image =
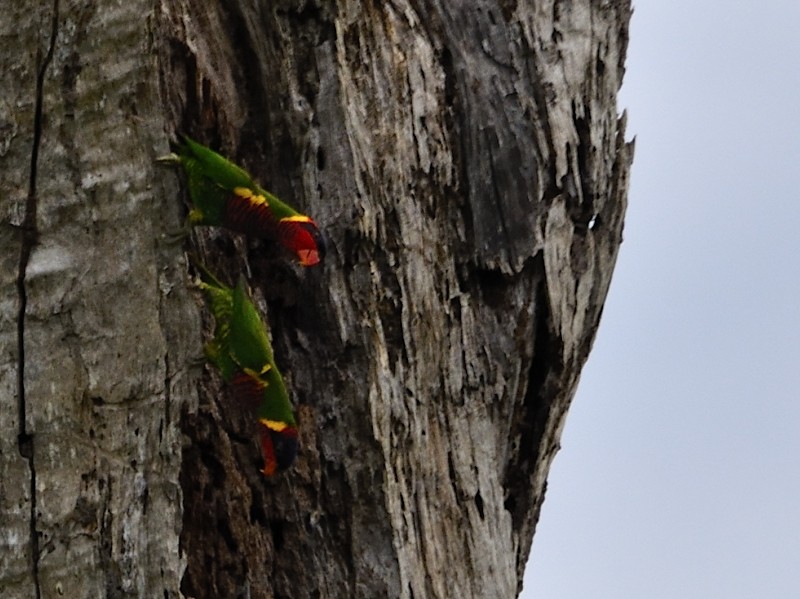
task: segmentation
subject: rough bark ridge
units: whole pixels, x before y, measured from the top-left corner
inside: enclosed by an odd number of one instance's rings
[[[156,244],[165,222],[178,226],[177,185],[153,168],[153,158],[168,151],[152,47],[152,18],[141,20],[146,4],[52,0],[47,2],[7,3],[0,21],[3,52],[0,69],[0,231],[2,308],[0,315],[0,596],[5,597],[177,597],[184,567],[178,548],[181,519],[179,410],[196,395],[196,385],[186,376],[187,352],[198,352],[200,323],[195,303],[187,294],[181,252]]]
[[[517,594],[564,417],[595,334],[620,242],[632,148],[616,109],[630,17],[629,0],[448,2],[436,0],[247,2],[51,0],[8,6],[0,21],[0,162],[0,596],[54,596],[335,597],[508,597]],[[178,225],[180,180],[152,164],[176,131],[188,133],[245,164],[267,187],[314,216],[331,238],[325,266],[301,272],[270,244],[208,230],[193,235],[193,250],[214,270],[234,279],[240,270],[247,272],[272,325],[276,356],[298,408],[303,446],[295,469],[273,481],[262,480],[248,414],[238,411],[212,372],[189,374],[201,347],[199,305],[185,283],[187,267],[179,249],[158,242],[162,232]]]
[[[243,162],[268,187],[312,214],[331,236],[325,268],[302,272],[282,265],[269,244],[234,245],[226,234],[198,235],[195,248],[218,270],[249,269],[268,306],[279,364],[287,375],[301,415],[302,452],[296,469],[277,481],[262,482],[254,471],[258,454],[244,423],[213,377],[206,379],[199,413],[188,415],[184,428],[194,444],[182,464],[186,511],[182,543],[189,563],[182,590],[192,596],[510,597],[517,593],[565,415],[595,333],[619,246],[632,150],[624,141],[624,120],[616,112],[630,13],[629,2],[440,2],[436,1],[231,3],[213,7],[188,0],[164,8],[163,66],[165,99],[173,129],[188,131]],[[247,264],[236,266],[237,247]]]

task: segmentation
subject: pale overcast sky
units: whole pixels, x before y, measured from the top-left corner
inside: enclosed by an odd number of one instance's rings
[[[624,240],[595,346],[585,369],[550,476],[548,491],[525,579],[524,599],[800,599],[800,234],[800,0],[737,1],[641,0],[635,2],[625,82],[618,105],[629,113],[629,135],[637,138]]]

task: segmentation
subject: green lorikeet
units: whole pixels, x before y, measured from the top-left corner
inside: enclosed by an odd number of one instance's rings
[[[290,400],[282,378],[275,364],[266,326],[249,296],[242,278],[233,290],[223,285],[203,268],[203,279],[197,283],[207,295],[216,323],[214,337],[206,346],[205,351],[208,358],[219,370],[224,380],[232,385],[234,395],[236,399],[249,405],[258,405],[257,416],[264,462],[262,472],[268,476],[287,469],[292,465],[298,450],[298,434]]]
[[[312,266],[319,263],[325,255],[324,240],[317,226],[311,218],[301,214],[258,185],[248,173],[219,154],[185,136],[177,154],[160,157],[158,161],[180,164],[187,174],[190,197],[194,206],[189,215],[189,226],[202,225],[222,226],[236,232],[274,239],[297,256],[302,266]]]

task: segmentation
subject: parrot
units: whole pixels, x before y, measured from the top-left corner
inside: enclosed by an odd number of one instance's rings
[[[201,267],[202,278],[196,284],[205,292],[215,321],[214,338],[204,346],[206,357],[220,372],[223,379],[231,385],[236,400],[251,405],[258,405],[256,416],[260,433],[261,448],[264,461],[262,473],[269,477],[288,469],[295,460],[299,446],[297,425],[287,391],[280,373],[276,367],[267,329],[248,293],[243,276],[235,288],[228,288],[217,280],[209,271]]]
[[[296,255],[301,265],[312,266],[320,263],[325,254],[325,243],[319,228],[311,218],[301,214],[269,192],[260,187],[246,171],[214,151],[183,135],[183,142],[175,153],[158,158],[158,162],[181,165],[185,171],[188,179],[189,194],[193,205],[188,217],[188,226],[203,225],[222,226],[236,232],[275,239],[283,246]]]

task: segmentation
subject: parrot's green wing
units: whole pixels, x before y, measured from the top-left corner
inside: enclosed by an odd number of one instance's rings
[[[222,284],[204,267],[197,265],[202,275],[198,284],[206,294],[216,322],[214,339],[206,345],[206,354],[211,362],[219,369],[224,379],[233,386],[234,395],[238,401],[250,405],[257,403],[256,415],[261,431],[261,443],[264,460],[263,472],[268,476],[288,468],[294,461],[298,448],[298,431],[290,400],[281,375],[274,362],[272,349],[267,329],[250,297],[243,276],[235,288],[231,289]]]
[[[273,366],[273,356],[271,346],[265,325],[248,294],[243,277],[234,289],[230,289],[218,281],[206,268],[197,265],[203,278],[197,283],[207,296],[210,308],[216,322],[214,338],[207,346],[206,352],[210,360],[220,368],[226,381],[230,379],[231,370],[246,370],[259,377]]]
[[[243,278],[241,278],[236,286],[232,291],[232,305],[230,321],[230,348],[233,359],[243,368],[258,374],[265,372],[274,365],[274,361],[271,346],[266,328],[255,306],[249,298]]]
[[[260,421],[280,422],[290,426],[295,426],[296,423],[291,404],[286,388],[281,375],[277,368],[273,363],[271,368],[259,378],[266,384],[263,394],[263,400],[259,406],[257,412],[257,416]]]
[[[259,419],[295,426],[295,421],[291,404],[282,377],[275,364],[267,329],[256,308],[248,296],[244,280],[240,279],[233,291],[232,311],[230,323],[230,344],[233,357],[243,370],[263,383],[263,398],[257,413]]]
[[[231,191],[237,188],[245,188],[255,191],[258,187],[249,174],[242,168],[210,149],[184,136],[183,138],[184,144],[181,149],[180,155],[183,162],[192,159],[196,161],[203,176],[212,181],[224,190]]]

